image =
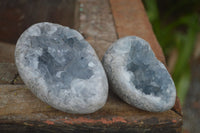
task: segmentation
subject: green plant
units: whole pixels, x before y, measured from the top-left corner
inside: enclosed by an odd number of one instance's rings
[[[181,103],[182,104],[183,104],[186,94],[190,84],[190,71],[189,60],[192,54],[195,42],[196,36],[200,29],[198,20],[199,15],[195,12],[185,12],[187,13],[180,12],[180,8],[182,8],[188,4],[186,0],[181,1],[177,2],[174,4],[172,4],[173,2],[169,5],[170,7],[171,8],[162,9],[162,13],[159,9],[157,0],[144,0],[144,2],[149,19],[152,24],[153,29],[162,48],[167,59],[170,55],[171,50],[173,50],[177,51],[178,55],[177,61],[172,73],[172,76],[176,86],[177,90],[177,94],[180,99]],[[196,2],[198,5],[200,2],[193,0],[194,7]],[[173,16],[174,11],[176,14],[176,16]]]

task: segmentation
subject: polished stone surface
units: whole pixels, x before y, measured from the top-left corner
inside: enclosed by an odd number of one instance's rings
[[[120,39],[113,44],[111,46],[107,51],[103,59],[103,64],[107,74],[109,80],[112,86],[113,91],[121,98],[128,103],[138,108],[149,111],[154,112],[160,112],[168,110],[174,106],[176,94],[176,89],[173,81],[170,75],[165,67],[155,56],[148,42],[138,37],[134,36],[125,37]]]
[[[108,91],[108,85],[106,76],[102,65],[93,49],[87,41],[85,41],[81,34],[74,30],[60,25],[46,22],[42,22],[34,25],[27,29],[20,37],[17,42],[15,54],[16,64],[20,75],[24,82],[36,96],[45,102],[57,109],[61,110],[65,112],[74,113],[78,113],[82,114],[94,112],[102,107],[105,103],[107,99]]]

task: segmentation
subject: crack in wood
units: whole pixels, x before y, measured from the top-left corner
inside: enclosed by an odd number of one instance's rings
[[[19,76],[19,75],[20,74],[16,73],[13,79],[10,83],[10,84],[14,85],[15,84],[17,79]]]

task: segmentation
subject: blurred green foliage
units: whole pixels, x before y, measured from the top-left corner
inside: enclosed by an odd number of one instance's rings
[[[192,55],[197,34],[200,30],[199,19],[200,19],[199,14],[200,0],[176,0],[178,1],[170,0],[166,1],[148,0],[143,0],[148,16],[158,40],[164,52],[164,53],[167,60],[170,55],[171,50],[176,50],[178,54],[177,62],[172,73],[173,80],[174,80],[177,90],[177,94],[180,98],[181,104],[183,104],[186,94],[190,84],[190,68],[189,61]]]

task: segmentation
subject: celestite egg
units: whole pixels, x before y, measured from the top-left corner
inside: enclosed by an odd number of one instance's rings
[[[174,106],[176,95],[176,91],[174,83],[170,75],[165,67],[155,56],[148,42],[138,37],[134,36],[130,36],[126,37],[120,39],[113,44],[111,46],[107,51],[103,59],[103,64],[109,80],[111,85],[112,85],[111,89],[122,99],[131,105],[141,109],[153,112],[160,112],[168,110]]]
[[[87,41],[85,41],[82,35],[76,31],[67,27],[56,24],[45,22],[35,24],[26,30],[20,37],[17,42],[15,54],[15,58],[17,67],[20,75],[24,82],[33,93],[40,99],[53,107],[62,111],[70,113],[74,113],[85,114],[94,112],[103,107],[107,99],[108,93],[108,87],[107,78],[101,63],[98,58],[94,50]]]

